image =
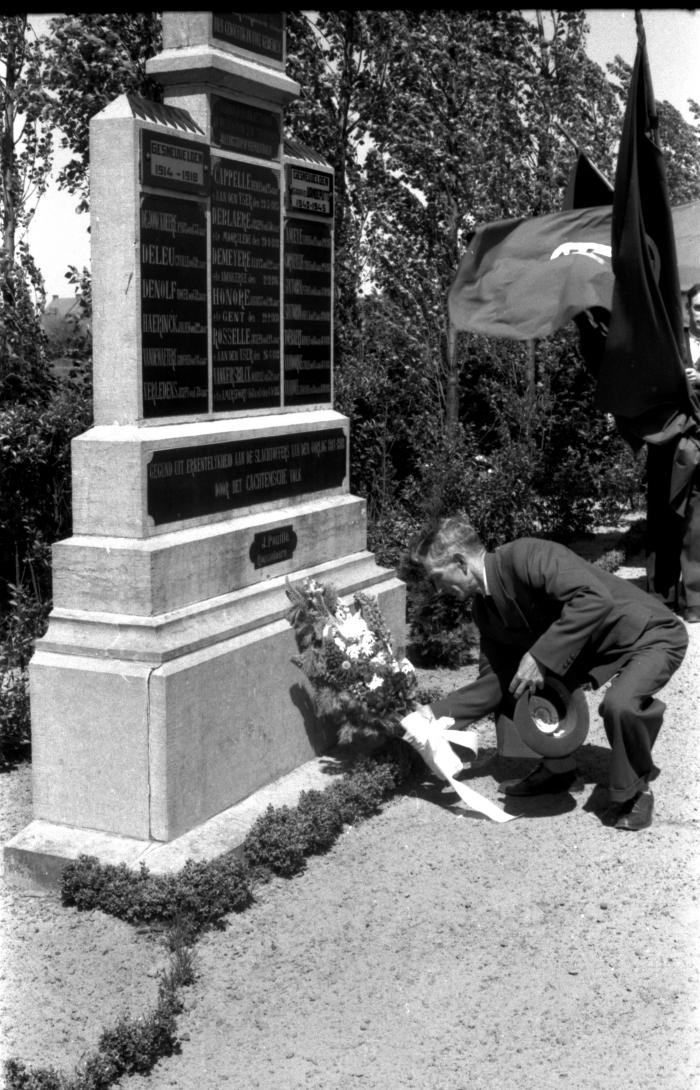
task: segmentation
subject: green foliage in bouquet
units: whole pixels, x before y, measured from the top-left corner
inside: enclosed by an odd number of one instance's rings
[[[338,727],[340,742],[350,742],[355,735],[401,737],[400,720],[422,702],[415,671],[408,659],[397,659],[392,648],[391,636],[377,603],[369,596],[361,592],[354,594],[352,607],[341,603],[335,589],[309,578],[300,585],[287,584],[287,595],[292,603],[286,617],[294,629],[300,654],[293,660],[303,671],[313,687],[319,714],[327,717]]]

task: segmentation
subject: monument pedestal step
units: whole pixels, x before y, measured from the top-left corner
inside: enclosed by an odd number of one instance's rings
[[[4,879],[8,884],[30,888],[59,888],[62,874],[66,866],[83,854],[95,856],[104,864],[123,864],[136,871],[143,862],[152,874],[170,874],[178,872],[188,860],[207,862],[229,852],[241,855],[245,837],[256,820],[270,806],[295,806],[301,792],[307,790],[323,790],[348,769],[359,751],[355,746],[337,746],[327,754],[308,761],[234,805],[173,840],[166,843],[115,835],[95,830],[78,828],[35,819],[4,845],[3,855]]]

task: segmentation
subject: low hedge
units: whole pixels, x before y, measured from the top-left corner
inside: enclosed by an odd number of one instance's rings
[[[160,1058],[179,1052],[175,1018],[183,1010],[179,990],[195,979],[189,948],[201,931],[223,927],[227,913],[244,911],[253,901],[253,886],[273,874],[289,877],[303,870],[308,856],[329,850],[347,824],[353,824],[377,812],[389,796],[410,775],[418,760],[406,744],[390,741],[382,754],[358,761],[350,772],[323,790],[302,791],[296,807],[269,807],[252,826],[243,844],[243,860],[237,859],[230,853],[206,863],[188,861],[180,872],[172,875],[152,875],[143,864],[138,872],[121,865],[102,864],[94,857],[83,855],[64,869],[61,888],[62,902],[82,910],[98,909],[128,922],[167,926],[173,955],[171,967],[161,977],[156,1007],[149,1015],[135,1019],[125,1017],[101,1034],[96,1051],[79,1066],[74,1076],[65,1076],[51,1067],[30,1067],[14,1059],[5,1062],[6,1090],[105,1090],[130,1074],[148,1075]]]
[[[207,862],[188,861],[179,873],[164,875],[152,874],[143,863],[137,872],[124,865],[101,864],[95,857],[82,855],[63,870],[61,889],[63,904],[83,910],[98,909],[128,922],[168,926],[178,925],[192,938],[204,930],[223,926],[226,914],[244,910],[253,900],[252,886],[272,874],[289,877],[304,869],[307,857],[329,850],[344,828],[375,813],[414,767],[412,752],[404,743],[391,741],[378,757],[360,759],[350,771],[323,791],[314,790],[301,792],[297,806],[270,807],[258,818],[243,841],[241,860],[230,853]]]

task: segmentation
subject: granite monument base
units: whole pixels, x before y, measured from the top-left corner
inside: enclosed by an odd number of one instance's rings
[[[31,872],[33,855],[38,875],[69,859],[51,847],[61,828],[70,831],[76,857],[87,834],[104,846],[104,860],[128,862],[133,848],[122,853],[119,842],[170,842],[331,748],[337,739],[317,717],[307,681],[292,660],[297,651],[293,631],[284,616],[289,606],[283,575],[201,604],[188,618],[180,611],[150,619],[145,640],[143,619],[103,613],[98,619],[81,610],[63,610],[38,646],[30,667],[33,735],[33,822],[5,847],[6,875]],[[365,590],[377,598],[390,628],[402,639],[405,611],[405,588],[392,571],[379,567],[370,553],[363,551],[292,574],[293,582],[310,575],[333,584],[345,600],[356,590]],[[154,653],[154,627],[159,629],[160,653]]]

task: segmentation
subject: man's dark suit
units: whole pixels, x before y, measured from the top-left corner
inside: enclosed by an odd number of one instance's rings
[[[522,538],[485,555],[487,594],[474,598],[473,615],[481,636],[479,676],[476,681],[431,705],[435,716],[452,716],[459,727],[500,708],[509,709],[508,688],[524,652],[529,651],[542,670],[564,679],[569,689],[588,681],[596,688],[616,675],[599,708],[612,750],[610,792],[612,800],[621,802],[633,797],[654,769],[650,751],[662,722],[665,705],[653,696],[668,680],[683,660],[688,640],[684,625],[660,602],[628,582],[586,562],[561,544],[533,538]]]

